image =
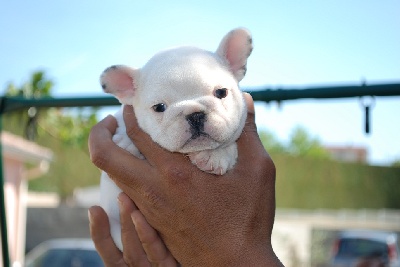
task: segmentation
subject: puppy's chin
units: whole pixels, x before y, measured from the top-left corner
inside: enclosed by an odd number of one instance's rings
[[[222,144],[213,139],[209,136],[201,136],[194,138],[190,138],[185,141],[181,147],[182,148],[179,148],[177,152],[184,153],[189,153],[207,150],[214,149],[215,149],[221,146]]]

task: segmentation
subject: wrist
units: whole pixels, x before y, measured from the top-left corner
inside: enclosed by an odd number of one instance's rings
[[[248,250],[243,253],[237,257],[236,261],[229,265],[223,265],[226,266],[247,267],[247,266],[270,267],[283,267],[283,265],[278,258],[271,247],[270,248],[266,247],[259,247],[257,248]]]
[[[187,262],[183,262],[182,266],[210,266],[221,267],[225,266],[246,267],[251,266],[264,267],[282,267],[284,266],[280,261],[276,255],[271,247],[265,246],[258,246],[254,248],[249,247],[247,248],[243,248],[239,251],[232,248],[232,244],[227,243],[223,250],[215,250],[210,253],[210,250],[206,253],[202,253],[203,255],[189,259]]]

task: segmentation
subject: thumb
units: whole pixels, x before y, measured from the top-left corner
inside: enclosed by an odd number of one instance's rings
[[[255,121],[255,112],[254,103],[252,98],[250,94],[244,93],[244,97],[247,107],[247,116],[244,128],[241,135],[237,141],[238,148],[239,162],[241,157],[246,158],[248,160],[252,158],[256,155],[260,153],[265,153],[265,150],[260,139],[257,131],[257,127]]]
[[[253,132],[257,133],[257,127],[255,121],[255,111],[254,102],[252,96],[248,93],[243,93],[244,98],[246,103],[247,109],[247,116],[245,124],[243,131],[244,133]]]

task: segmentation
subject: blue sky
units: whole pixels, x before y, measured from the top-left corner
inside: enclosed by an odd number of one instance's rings
[[[193,45],[210,50],[215,50],[224,34],[235,27],[244,26],[252,32],[255,48],[249,60],[247,76],[241,82],[242,88],[276,88],[294,86],[301,87],[342,83],[355,84],[366,78],[367,83],[400,82],[400,0],[356,0],[252,1],[108,1],[43,1],[1,1],[0,7],[0,90],[4,90],[9,81],[18,85],[27,80],[34,70],[45,70],[48,76],[55,81],[54,96],[84,96],[103,95],[98,82],[99,75],[108,65],[123,64],[140,67],[155,53],[162,49],[179,45]],[[257,103],[257,123],[260,128],[269,129],[283,141],[288,139],[293,128],[300,124],[326,145],[364,146],[368,149],[370,162],[374,164],[387,164],[400,157],[399,133],[400,97],[386,98],[376,98],[376,104],[372,112],[372,133],[367,137],[363,132],[363,112],[358,99],[334,100],[306,100],[285,102],[279,107],[275,104]],[[102,113],[113,111],[106,108]]]

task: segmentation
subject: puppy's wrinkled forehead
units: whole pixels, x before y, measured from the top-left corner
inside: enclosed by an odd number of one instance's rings
[[[142,69],[140,78],[142,86],[147,87],[146,90],[151,90],[152,87],[156,91],[158,86],[167,87],[188,87],[199,90],[212,89],[217,86],[223,86],[227,83],[235,83],[234,77],[229,70],[225,62],[219,57],[213,53],[194,47],[180,47],[160,52],[152,57]]]

